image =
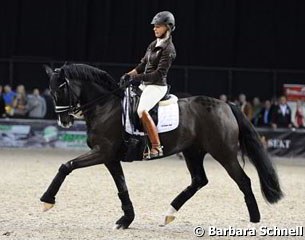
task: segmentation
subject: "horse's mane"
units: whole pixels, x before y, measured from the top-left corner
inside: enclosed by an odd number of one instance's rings
[[[64,70],[64,72],[66,77],[71,80],[76,79],[78,79],[84,81],[93,81],[110,91],[114,90],[118,88],[118,84],[107,72],[95,67],[89,65],[83,64],[68,64],[70,65],[65,65],[60,68]]]

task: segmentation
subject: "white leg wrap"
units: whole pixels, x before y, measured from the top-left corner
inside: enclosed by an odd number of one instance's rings
[[[176,212],[177,214],[177,210],[171,206],[170,206],[166,213],[166,216],[174,216],[175,214]]]
[[[166,213],[165,212],[165,216],[163,224],[159,225],[162,226],[164,226],[172,222],[175,218],[175,213],[177,213],[177,210],[171,206],[170,206]]]

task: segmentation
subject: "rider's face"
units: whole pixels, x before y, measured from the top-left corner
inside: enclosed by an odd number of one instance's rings
[[[164,35],[166,32],[168,30],[166,25],[162,24],[155,24],[153,30],[155,34],[156,37],[159,38],[163,36],[164,36]]]

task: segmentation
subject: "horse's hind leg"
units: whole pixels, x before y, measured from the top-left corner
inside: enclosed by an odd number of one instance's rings
[[[69,175],[72,171],[76,169],[95,165],[103,163],[103,160],[100,155],[99,147],[93,149],[87,153],[67,162],[66,163],[61,165],[58,171],[58,172],[49,186],[47,190],[40,199],[44,204],[44,211],[46,211],[53,207],[55,203],[55,196],[59,190],[67,175]]]
[[[226,158],[226,161],[219,161],[223,166],[226,170],[230,176],[236,183],[241,191],[243,192],[245,200],[250,217],[250,221],[253,222],[259,222],[260,220],[260,214],[256,200],[251,187],[251,181],[239,164],[237,157],[233,156],[235,157]]]
[[[165,219],[165,224],[167,224],[174,220],[174,215],[184,204],[187,201],[201,188],[207,184],[208,182],[203,166],[203,160],[206,153],[199,149],[195,148],[191,148],[184,151],[183,152],[186,161],[187,167],[191,175],[191,184],[185,189],[172,201],[171,205],[166,214]]]

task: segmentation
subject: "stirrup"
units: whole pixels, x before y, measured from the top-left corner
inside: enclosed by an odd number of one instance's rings
[[[152,158],[162,157],[163,155],[163,146],[159,145],[160,146],[153,147],[151,148],[157,150],[157,153],[152,153],[150,148],[148,146],[147,149],[147,153],[146,150],[143,154],[143,159],[145,160],[154,159]]]

